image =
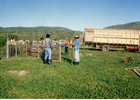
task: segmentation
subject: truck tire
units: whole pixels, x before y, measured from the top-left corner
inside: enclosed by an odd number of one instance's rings
[[[102,47],[102,51],[109,51],[109,46],[107,45],[103,45]]]

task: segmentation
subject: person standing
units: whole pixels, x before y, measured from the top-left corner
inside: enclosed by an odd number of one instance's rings
[[[51,66],[52,62],[52,59],[51,61],[52,57],[52,51],[51,53],[52,47],[52,43],[50,37],[49,33],[48,35],[47,33],[46,38],[44,41],[45,41],[44,47],[45,45],[45,57],[44,61],[45,65],[47,62],[47,58],[48,58],[48,62]]]
[[[69,43],[68,38],[64,39],[66,40],[65,43],[65,55],[68,55],[68,49]]]
[[[74,46],[75,58],[75,66],[78,65],[79,65],[80,59],[79,54],[80,42],[78,39],[79,38],[77,34],[75,37],[74,37],[76,41],[74,45],[73,43],[72,46]]]
[[[42,44],[43,45],[45,45],[45,42],[43,38],[41,38]]]
[[[72,43],[72,38],[70,41],[70,47]]]

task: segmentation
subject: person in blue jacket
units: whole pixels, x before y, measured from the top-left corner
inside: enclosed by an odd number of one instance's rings
[[[79,54],[80,42],[78,39],[79,38],[77,34],[75,37],[74,37],[76,41],[74,45],[73,43],[72,46],[74,46],[75,58],[75,66],[78,65],[79,65],[80,59]]]

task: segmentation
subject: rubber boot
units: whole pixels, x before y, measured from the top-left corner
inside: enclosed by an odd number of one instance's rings
[[[77,65],[79,65],[79,62],[77,62]]]
[[[79,62],[75,62],[75,66],[80,64],[79,63]]]
[[[45,59],[43,59],[43,63],[45,64]]]
[[[78,63],[79,62],[75,62],[74,66],[75,64],[75,67]]]
[[[52,60],[49,60],[49,65],[52,65]]]
[[[47,57],[46,62],[48,65],[49,63],[49,59]]]
[[[44,64],[48,63],[47,62],[47,59],[44,59]]]

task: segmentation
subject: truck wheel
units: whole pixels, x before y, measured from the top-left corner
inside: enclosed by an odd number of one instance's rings
[[[109,51],[109,46],[107,45],[103,45],[102,47],[102,51]]]

